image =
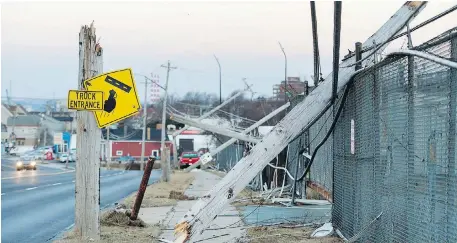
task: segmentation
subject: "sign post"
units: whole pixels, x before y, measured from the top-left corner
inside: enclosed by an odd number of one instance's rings
[[[92,100],[89,94],[84,89],[83,82],[102,72],[103,67],[101,47],[96,42],[95,29],[93,25],[89,26],[82,26],[79,36],[79,66],[78,87],[81,91],[69,92],[69,101],[73,107],[78,109],[77,116],[77,135],[78,135],[76,152],[78,161],[75,165],[76,172],[75,185],[75,223],[74,232],[79,242],[85,242],[91,240],[98,241],[100,237],[100,163],[99,159],[101,139],[101,131],[98,127],[93,115],[86,108],[94,108],[94,104],[87,104]],[[78,95],[81,93],[85,95]],[[72,95],[79,94],[76,96]]]
[[[94,25],[89,26],[82,26],[79,37],[79,65],[78,90],[70,90],[68,94],[68,109],[77,110],[77,132],[78,136],[76,154],[77,155],[75,189],[75,234],[79,241],[100,240],[100,172],[101,128],[107,127],[112,124],[134,115],[141,109],[131,69],[123,69],[102,74],[103,64],[103,51],[96,38]],[[62,140],[62,134],[59,139]]]

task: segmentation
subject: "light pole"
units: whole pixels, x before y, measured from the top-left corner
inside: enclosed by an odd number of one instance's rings
[[[278,42],[281,49],[284,55],[285,61],[285,65],[284,70],[285,74],[284,87],[285,103],[287,103],[287,95],[286,93],[288,89],[287,80],[287,57],[284,49],[280,42]]]
[[[215,54],[214,56],[217,62],[219,69],[219,83],[220,99],[220,104],[222,104],[221,89],[221,66],[219,61],[217,57],[216,56]]]

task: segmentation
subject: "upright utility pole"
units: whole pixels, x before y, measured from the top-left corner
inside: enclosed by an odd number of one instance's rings
[[[288,101],[287,94],[288,87],[287,76],[287,57],[284,49],[280,42],[278,42],[281,49],[283,53],[285,59],[284,76],[285,74],[284,87],[285,103],[289,102]]]
[[[100,159],[99,161],[101,138],[101,131],[97,125],[93,112],[85,111],[77,111],[77,133],[78,135],[76,152],[78,161],[75,165],[76,169],[75,190],[75,234],[79,242],[85,242],[91,240],[98,241],[100,238],[100,177]],[[81,26],[79,45],[79,69],[78,86],[80,90],[85,89],[82,85],[83,81],[102,73],[103,66],[102,61],[102,49],[96,42],[95,29],[93,23],[89,26]]]
[[[148,80],[145,76],[145,94],[144,98],[143,115],[143,123],[142,140],[142,144],[140,162],[140,170],[143,171],[144,167],[144,161],[145,145],[146,129],[147,111],[147,88]]]
[[[176,67],[172,67],[170,66],[170,62],[169,60],[167,66],[163,65],[160,66],[166,68],[167,68],[167,73],[165,87],[165,93],[163,102],[162,113],[162,118],[161,145],[161,149],[160,153],[161,159],[162,177],[162,181],[167,182],[170,180],[170,173],[171,167],[169,158],[164,158],[166,153],[165,152],[165,147],[166,125],[166,112],[168,95],[168,91],[169,75],[170,69],[176,69]],[[175,153],[174,156],[178,156]],[[168,163],[165,162],[168,161]]]
[[[220,104],[222,104],[221,88],[221,66],[219,61],[217,57],[216,56],[215,54],[214,56],[218,64],[219,68],[219,83],[220,99]]]
[[[316,87],[318,86],[320,70],[320,63],[319,58],[320,60],[319,53],[318,41],[317,28],[317,21],[315,5],[315,1],[310,1],[311,15],[312,26],[313,42],[314,65],[314,86]]]

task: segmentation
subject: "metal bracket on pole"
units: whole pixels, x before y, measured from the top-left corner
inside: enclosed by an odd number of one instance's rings
[[[173,114],[170,118],[171,119],[177,122],[183,123],[188,125],[191,126],[195,127],[208,131],[226,136],[235,138],[241,140],[254,143],[258,143],[260,141],[259,139],[236,132],[216,126],[202,123],[198,121],[191,119],[185,118],[185,117]]]

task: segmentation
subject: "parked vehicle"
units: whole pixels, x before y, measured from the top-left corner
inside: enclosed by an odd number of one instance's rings
[[[179,167],[182,168],[180,169],[186,168],[191,165],[198,162],[200,158],[199,157],[198,153],[194,151],[190,152],[183,152],[180,157]],[[201,166],[197,167],[200,168],[200,167]]]
[[[133,162],[136,160],[131,156],[127,155],[127,156],[118,157],[120,158],[116,161],[120,162],[118,163],[127,162],[125,163],[129,162]]]
[[[33,146],[16,146],[9,150],[10,155],[17,156],[19,156],[31,151],[33,151]]]
[[[62,163],[66,163],[68,157],[68,161],[71,162],[71,156],[69,156],[69,155],[65,153],[66,154],[61,154],[59,157],[59,161]]]

